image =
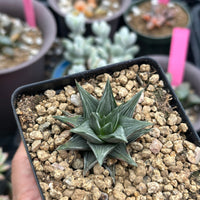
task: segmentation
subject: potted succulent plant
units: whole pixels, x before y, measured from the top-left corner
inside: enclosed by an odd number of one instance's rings
[[[143,57],[76,74],[32,84],[18,88],[12,95],[12,104],[15,117],[40,191],[42,199],[63,199],[78,200],[89,199],[93,200],[108,199],[127,200],[137,198],[178,199],[189,198],[194,199],[199,198],[199,187],[197,174],[200,168],[199,162],[200,148],[195,145],[200,145],[200,139],[194,130],[160,66],[154,60]]]
[[[177,1],[171,1],[167,4],[162,4],[157,0],[149,1],[151,0],[140,0],[132,3],[128,10],[124,13],[123,17],[125,22],[129,28],[138,34],[138,43],[144,47],[140,55],[153,54],[168,54],[169,52],[170,43],[172,31],[174,27],[189,27],[190,23],[190,14],[186,5]],[[153,44],[153,49],[152,47]]]
[[[99,22],[94,22],[91,26],[94,36],[84,37],[85,28],[85,18],[83,14],[76,16],[69,14],[66,19],[66,22],[70,30],[69,38],[63,39],[64,53],[63,53],[65,61],[61,62],[55,69],[52,74],[52,78],[57,78],[67,74],[75,73],[90,69],[94,69],[98,67],[113,63],[119,62],[125,60],[132,59],[138,53],[139,49],[138,45],[135,44],[137,37],[135,33],[129,31],[127,27],[121,27],[119,31],[115,32],[113,39],[113,43],[109,37],[111,27],[107,23],[103,21]]]
[[[122,15],[127,9],[129,6],[131,2],[131,0],[115,0],[111,2],[103,0],[99,1],[92,1],[97,5],[94,7],[100,7],[102,3],[102,8],[106,9],[107,15],[101,16],[97,18],[88,18],[87,16],[86,25],[87,29],[86,34],[91,34],[91,24],[96,21],[102,20],[105,21],[110,24],[111,28],[111,35],[109,36],[112,36],[116,30],[118,26],[119,20]],[[48,0],[48,3],[50,7],[55,15],[57,20],[58,31],[58,35],[61,37],[66,37],[68,34],[69,30],[67,26],[66,27],[65,19],[66,15],[70,13],[72,11],[73,13],[74,8],[73,4],[80,0],[71,1]],[[110,9],[109,7],[114,7],[113,9],[117,10],[111,14],[110,11],[109,13]],[[88,1],[83,1],[81,0],[81,4],[86,4],[87,2],[91,3]],[[65,6],[63,5],[66,5],[70,7],[68,9],[67,7],[64,11],[62,10]],[[59,7],[59,2],[63,3],[64,4]]]
[[[39,52],[34,56],[30,59],[25,62],[16,65],[16,66],[0,70],[0,83],[1,87],[0,90],[1,94],[0,103],[1,112],[0,117],[1,121],[0,132],[0,138],[1,136],[0,144],[8,150],[10,149],[8,147],[9,143],[12,147],[12,143],[9,139],[13,140],[16,130],[16,124],[12,114],[12,111],[10,102],[10,98],[12,93],[15,89],[21,85],[44,79],[44,56],[48,50],[51,46],[55,38],[56,34],[56,25],[53,17],[46,7],[39,2],[33,1],[34,8],[36,17],[36,21],[37,25],[42,32],[43,44]],[[6,1],[0,1],[0,12],[8,15],[15,18],[18,18],[24,21],[24,12],[23,5],[21,0],[10,0]],[[19,31],[18,29],[15,30]]]

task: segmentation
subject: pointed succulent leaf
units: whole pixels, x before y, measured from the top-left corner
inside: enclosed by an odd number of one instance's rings
[[[128,142],[126,136],[124,132],[124,130],[122,126],[118,126],[116,130],[112,134],[104,135],[100,136],[100,138],[104,141],[108,143],[126,143]]]
[[[137,45],[134,45],[134,46],[127,49],[125,53],[125,55],[130,55],[128,54],[133,55],[134,55],[138,53],[140,49],[141,48]]]
[[[86,151],[84,154],[84,165],[83,176],[85,176],[88,171],[97,163],[97,160],[95,156],[92,151]]]
[[[148,126],[152,125],[152,123],[145,121],[140,121],[132,118],[124,117],[124,116],[120,118],[120,122],[119,122],[121,126],[123,126],[125,133],[125,134],[127,138],[128,139],[132,137],[132,134],[133,136],[135,132],[145,128]]]
[[[136,166],[137,166],[137,165],[130,155],[128,153],[126,147],[126,145],[122,143],[118,144],[117,146],[109,155],[115,158],[126,162],[131,165]]]
[[[92,112],[89,120],[89,124],[90,126],[97,135],[100,135],[101,133],[100,128],[101,130],[101,127],[99,123],[99,118],[100,118],[98,114],[99,113],[96,113]]]
[[[140,98],[143,91],[142,89],[141,91],[136,94],[128,101],[115,108],[107,117],[109,118],[107,119],[114,117],[112,116],[117,115],[118,112],[120,116],[125,116],[133,118],[132,117],[135,110],[135,108]]]
[[[132,142],[137,140],[138,138],[147,133],[152,129],[142,129],[140,130],[139,130],[135,132],[133,133],[135,134],[130,135],[128,139],[128,144]]]
[[[176,88],[175,91],[175,92],[177,96],[180,100],[183,100],[187,98],[190,92],[190,84],[186,82],[184,83],[183,83]]]
[[[96,144],[102,144],[103,142],[95,133],[91,128],[89,125],[89,121],[88,120],[86,121],[79,126],[75,128],[71,129],[71,132],[75,133],[79,135],[88,141],[93,143]]]
[[[80,136],[78,135],[74,135],[74,136],[70,138],[67,142],[62,145],[61,145],[56,149],[59,150],[76,150],[85,151],[90,149],[87,143],[87,141]]]
[[[95,144],[88,142],[88,144],[92,150],[99,164],[102,165],[103,163],[103,162],[107,156],[116,146],[116,144]]]
[[[80,123],[79,118],[81,117],[77,115],[77,116],[72,117],[64,116],[54,116],[52,117],[70,126],[71,127],[75,127],[79,125]]]
[[[199,105],[200,103],[200,96],[196,94],[190,94],[187,99],[188,106]]]
[[[10,170],[10,165],[8,164],[4,164],[0,166],[0,173],[6,172],[9,168]]]
[[[106,124],[101,128],[101,135],[107,135],[112,133],[113,131],[112,127],[112,123],[110,122]]]
[[[103,95],[99,102],[97,109],[97,112],[101,115],[99,116],[104,116],[109,114],[113,109],[117,107],[113,94],[109,79],[107,81]]]
[[[76,85],[80,94],[81,100],[82,100],[83,112],[83,117],[86,118],[90,118],[91,113],[96,111],[98,104],[98,100],[93,96],[81,87],[77,81],[76,84]]]
[[[110,166],[106,165],[108,164],[103,164],[104,167],[108,170],[110,175],[112,179],[114,184],[115,184],[115,165],[114,164]]]
[[[3,153],[3,152],[1,147],[0,156],[0,165],[1,165],[6,161],[8,157],[8,153]]]

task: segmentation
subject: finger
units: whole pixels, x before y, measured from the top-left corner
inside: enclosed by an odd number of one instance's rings
[[[24,147],[22,143],[23,142],[21,142],[17,151],[14,156],[13,160],[12,161],[12,171],[11,178],[12,184],[13,190],[12,188],[13,194],[13,200],[27,200],[25,199],[32,200],[41,200],[40,194],[38,189],[36,183],[30,164]]]

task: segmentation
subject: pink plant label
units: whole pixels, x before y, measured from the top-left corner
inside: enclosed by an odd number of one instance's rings
[[[169,2],[169,0],[159,0],[159,3],[162,4],[168,4]]]
[[[23,0],[24,8],[24,10],[26,18],[26,22],[27,22],[29,26],[33,27],[37,27],[36,26],[35,14],[32,0]]]
[[[190,30],[186,28],[180,28],[178,27],[173,29],[171,42],[169,58],[168,67],[168,71],[172,76],[172,84],[173,86],[177,86],[181,84],[183,80],[184,74],[185,65],[187,54],[188,47],[190,34]]]

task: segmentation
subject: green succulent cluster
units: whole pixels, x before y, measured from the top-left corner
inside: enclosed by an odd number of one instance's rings
[[[135,95],[128,101],[118,106],[117,105],[114,98],[109,80],[108,80],[106,84],[104,92],[102,97],[99,101],[93,96],[85,90],[76,82],[76,85],[81,97],[83,110],[83,115],[75,115],[73,116],[65,112],[65,116],[53,116],[57,119],[62,122],[67,124],[72,127],[71,132],[75,134],[64,144],[58,147],[58,150],[75,150],[84,151],[84,168],[83,173],[86,174],[97,162],[101,165],[103,165],[106,158],[109,157],[115,158],[126,162],[131,165],[136,166],[137,165],[127,151],[126,145],[135,140],[151,130],[145,127],[152,125],[151,123],[144,121],[139,121],[133,118],[133,114],[136,106],[141,95],[143,91],[139,92]]]
[[[0,148],[0,180],[4,180],[5,178],[4,174],[8,169],[9,171],[10,165],[5,163],[7,162],[6,161],[8,157],[8,153],[4,153],[1,147]]]

